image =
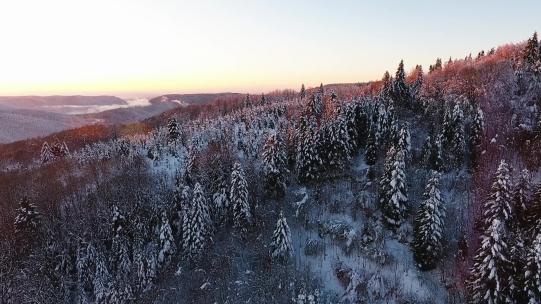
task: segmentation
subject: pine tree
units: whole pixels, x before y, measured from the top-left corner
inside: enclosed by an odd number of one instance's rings
[[[24,196],[19,203],[19,208],[16,209],[16,214],[14,224],[16,234],[21,235],[21,237],[32,239],[34,237],[41,225],[41,214],[37,210],[36,206],[29,201],[28,197]]]
[[[164,265],[168,264],[172,256],[176,250],[176,246],[175,245],[171,227],[169,221],[166,211],[163,211],[161,217],[161,222],[159,235],[160,245],[158,255],[158,262],[160,265]]]
[[[302,84],[299,95],[300,99],[304,99],[306,97],[306,93],[305,86],[306,85]]]
[[[41,157],[41,162],[44,163],[48,163],[54,161],[54,155],[52,152],[52,150],[48,143],[45,141],[42,145],[40,157]]]
[[[202,186],[198,183],[196,183],[193,194],[192,204],[190,209],[186,216],[187,228],[183,237],[183,249],[186,257],[191,260],[197,260],[204,249],[210,241],[211,227],[211,222],[208,208],[208,204],[203,192]]]
[[[240,162],[236,162],[233,167],[233,170],[231,176],[231,182],[230,199],[233,209],[233,223],[235,228],[240,231],[244,233],[252,221],[252,216],[248,199],[248,185],[246,180],[244,171],[241,166]]]
[[[168,131],[168,141],[172,143],[177,141],[180,137],[180,132],[178,123],[176,119],[177,118],[171,117],[168,121],[167,127]]]
[[[445,215],[445,207],[439,189],[439,173],[433,171],[431,176],[425,189],[424,196],[425,200],[421,204],[415,222],[413,247],[414,257],[420,269],[425,270],[433,269],[441,256],[443,247],[442,244],[444,219]]]
[[[284,216],[282,211],[280,213],[277,221],[276,228],[274,231],[271,246],[271,253],[273,258],[278,259],[284,261],[288,259],[292,254],[293,250],[291,238],[291,234],[290,229]]]
[[[398,141],[397,146],[398,144],[398,149],[404,151],[406,158],[408,158],[410,154],[411,148],[411,136],[409,130],[407,126],[405,126],[400,129],[398,137]]]
[[[536,236],[536,237],[527,255],[527,260],[525,272],[525,279],[524,290],[526,293],[528,304],[541,304],[541,233]]]
[[[520,174],[517,182],[514,188],[513,199],[514,203],[513,205],[514,215],[516,220],[512,222],[515,226],[521,229],[521,230],[526,227],[528,211],[528,208],[530,204],[531,186],[531,177],[530,173],[527,169],[523,169]]]
[[[263,163],[264,185],[266,194],[271,197],[281,197],[284,195],[286,186],[285,183],[286,159],[285,152],[280,140],[274,132],[268,138],[263,148],[262,159]]]
[[[485,233],[482,237],[481,245],[474,260],[474,265],[471,271],[471,275],[470,286],[472,299],[474,303],[515,303],[513,299],[513,295],[515,288],[512,276],[512,265],[509,258],[509,249],[507,243],[508,239],[505,224],[496,217],[488,227]]]
[[[385,168],[384,177],[382,177],[381,185],[382,193],[380,201],[384,220],[391,228],[398,228],[401,224],[405,217],[407,198],[407,189],[405,172],[404,151],[394,149],[392,146],[388,153]]]
[[[491,225],[496,219],[507,226],[512,216],[512,195],[510,181],[509,166],[503,159],[500,163],[495,175],[491,189],[490,195],[484,206],[484,210],[483,215],[487,226]]]

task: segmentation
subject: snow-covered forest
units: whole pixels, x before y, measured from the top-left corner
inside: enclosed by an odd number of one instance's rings
[[[0,172],[0,303],[421,303],[541,303],[541,86],[541,50],[536,33],[524,43],[505,45],[460,59],[438,60],[432,65],[405,72],[403,61],[392,73],[386,72],[381,80],[359,85],[330,85],[245,97],[239,102],[224,103],[189,116],[177,112],[161,115],[152,131],[126,135],[117,132],[109,140],[90,142],[83,148],[70,149],[70,141],[58,140],[33,147],[36,159],[24,163],[13,161]]]

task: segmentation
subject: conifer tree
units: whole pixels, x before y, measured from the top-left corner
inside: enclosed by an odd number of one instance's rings
[[[410,91],[411,97],[418,99],[424,82],[424,75],[423,70],[421,65],[416,65],[414,73],[415,77],[413,83],[411,84]]]
[[[165,265],[170,261],[172,254],[177,250],[175,245],[171,227],[169,223],[169,220],[166,212],[164,211],[161,216],[161,222],[159,236],[160,241],[160,245],[158,255],[158,263],[161,265]]]
[[[392,97],[396,104],[400,105],[407,106],[409,101],[409,88],[406,83],[405,78],[405,74],[403,60],[401,60],[397,69],[392,87]]]
[[[284,216],[282,211],[280,213],[277,221],[276,228],[274,231],[271,246],[271,253],[273,258],[284,261],[288,259],[292,254],[293,249],[292,245],[290,229]]]
[[[268,196],[273,197],[280,197],[284,195],[286,185],[285,184],[286,158],[285,152],[281,143],[281,142],[275,133],[273,133],[268,138],[264,146],[262,155],[263,165],[263,171],[265,183],[265,191]]]
[[[305,86],[306,85],[302,84],[299,95],[300,99],[304,99],[306,97],[306,93]]]
[[[487,227],[493,223],[496,218],[503,224],[508,225],[510,220],[512,217],[512,195],[510,181],[509,166],[503,159],[499,165],[494,178],[489,198],[484,205],[484,210],[483,214]]]
[[[203,250],[210,240],[211,224],[207,201],[204,195],[202,187],[198,182],[195,185],[191,207],[185,218],[187,228],[184,232],[183,241],[183,249],[185,257],[191,260],[197,260]]]
[[[414,257],[420,269],[425,270],[433,269],[441,256],[443,247],[442,244],[444,219],[445,215],[445,207],[439,189],[439,173],[432,171],[432,175],[428,182],[425,189],[424,196],[425,200],[421,204],[415,222],[413,247]]]
[[[320,141],[319,135],[316,131],[315,121],[304,116],[301,116],[297,133],[297,141],[296,168],[297,174],[299,181],[304,182],[315,180],[318,176],[318,172],[322,162],[318,148],[320,145],[319,141]]]
[[[381,189],[380,202],[382,209],[383,217],[386,223],[392,228],[398,228],[401,224],[405,217],[407,198],[407,189],[405,172],[404,151],[395,149],[391,147],[387,155],[384,175],[381,181]]]
[[[19,234],[26,238],[33,238],[35,233],[37,232],[41,225],[41,214],[37,210],[36,206],[30,201],[28,197],[24,196],[19,203],[19,208],[16,209],[16,214],[14,224],[16,234]]]
[[[531,66],[535,64],[540,60],[539,41],[538,42],[537,32],[534,32],[534,33],[531,38],[528,39],[526,46],[523,52],[523,60],[526,64]]]
[[[54,155],[52,152],[52,150],[48,143],[45,141],[42,145],[40,157],[42,163],[48,163],[54,161]]]
[[[398,137],[398,141],[397,146],[398,144],[398,149],[404,151],[406,159],[407,158],[408,158],[410,154],[411,148],[411,136],[409,130],[407,126],[405,126],[400,129]]]
[[[216,225],[220,225],[226,223],[226,216],[230,207],[229,201],[227,179],[221,176],[217,191],[213,194],[212,198],[214,213],[214,221]]]
[[[523,169],[520,174],[517,182],[514,188],[513,198],[514,202],[513,207],[515,219],[517,219],[512,223],[521,229],[525,228],[526,226],[528,212],[528,208],[530,204],[531,186],[531,177],[530,173],[527,169]]]
[[[526,225],[525,230],[531,235],[535,235],[541,232],[541,185],[538,185],[531,201],[531,203],[528,209],[528,214],[526,217]]]
[[[382,85],[380,93],[380,96],[385,99],[390,97],[392,92],[393,82],[393,80],[390,75],[388,71],[386,71],[382,79]]]
[[[509,253],[507,231],[503,222],[498,218],[494,218],[481,238],[481,246],[478,251],[474,260],[474,265],[471,271],[471,275],[470,286],[473,303],[515,303],[513,299],[513,295],[515,291],[515,286],[512,275],[513,270],[509,257]]]
[[[322,83],[321,82],[318,90],[318,95],[323,96],[324,94],[324,88]]]
[[[168,121],[167,127],[168,131],[168,141],[171,142],[176,142],[180,137],[180,132],[178,123],[176,119],[177,118],[171,117]]]
[[[375,135],[371,125],[369,130],[367,142],[366,147],[365,163],[370,166],[376,165],[375,164],[377,160],[377,149],[375,141]]]
[[[527,260],[525,272],[525,279],[524,290],[526,294],[527,304],[541,304],[541,233],[538,233],[532,245],[527,254]]]
[[[240,163],[236,162],[233,167],[233,170],[231,176],[231,188],[230,193],[231,199],[230,199],[233,209],[233,224],[236,229],[244,233],[252,221],[252,215],[250,206],[248,200],[248,185],[246,180],[245,175]]]
[[[477,167],[477,155],[478,151],[476,151],[478,146],[481,142],[484,130],[484,115],[482,110],[478,107],[474,114],[470,134],[470,159],[473,167]]]

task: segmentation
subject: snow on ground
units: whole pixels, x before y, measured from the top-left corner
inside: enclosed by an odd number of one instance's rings
[[[300,271],[307,271],[318,277],[325,291],[337,294],[345,302],[352,297],[346,294],[348,279],[341,281],[337,275],[337,269],[347,269],[348,275],[359,279],[360,284],[356,289],[362,299],[368,303],[398,303],[398,300],[410,299],[415,303],[447,303],[447,292],[441,281],[440,271],[420,272],[415,265],[408,241],[398,241],[396,236],[380,224],[381,239],[366,244],[362,242],[363,232],[379,215],[374,200],[374,195],[361,190],[367,181],[363,173],[368,169],[361,156],[355,159],[352,173],[355,177],[353,182],[345,178],[322,186],[320,200],[316,200],[317,193],[313,187],[299,187],[291,189],[299,199],[291,203],[295,210],[302,201],[306,213],[289,220],[294,244],[294,265]],[[322,248],[315,254],[305,251],[308,240],[321,243]],[[367,197],[369,201],[363,206],[372,206],[366,211],[360,211],[355,208],[360,197]],[[327,232],[327,228],[336,226],[336,231]],[[411,234],[411,227],[406,227],[406,231]],[[347,242],[353,242],[348,250]],[[367,212],[375,212],[371,217]]]

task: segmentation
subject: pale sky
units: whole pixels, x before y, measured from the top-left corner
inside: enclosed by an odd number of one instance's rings
[[[230,91],[255,93],[284,88],[299,89],[301,82],[312,87],[320,83],[357,82],[379,79],[386,69],[394,72],[400,59],[404,59],[407,69],[421,63],[425,68],[437,58],[460,57],[506,43],[524,41],[536,30],[541,30],[541,1],[337,1],[225,0],[221,1],[125,0],[7,0],[0,2],[0,95],[111,94],[123,96],[154,95],[165,93],[212,92]]]

